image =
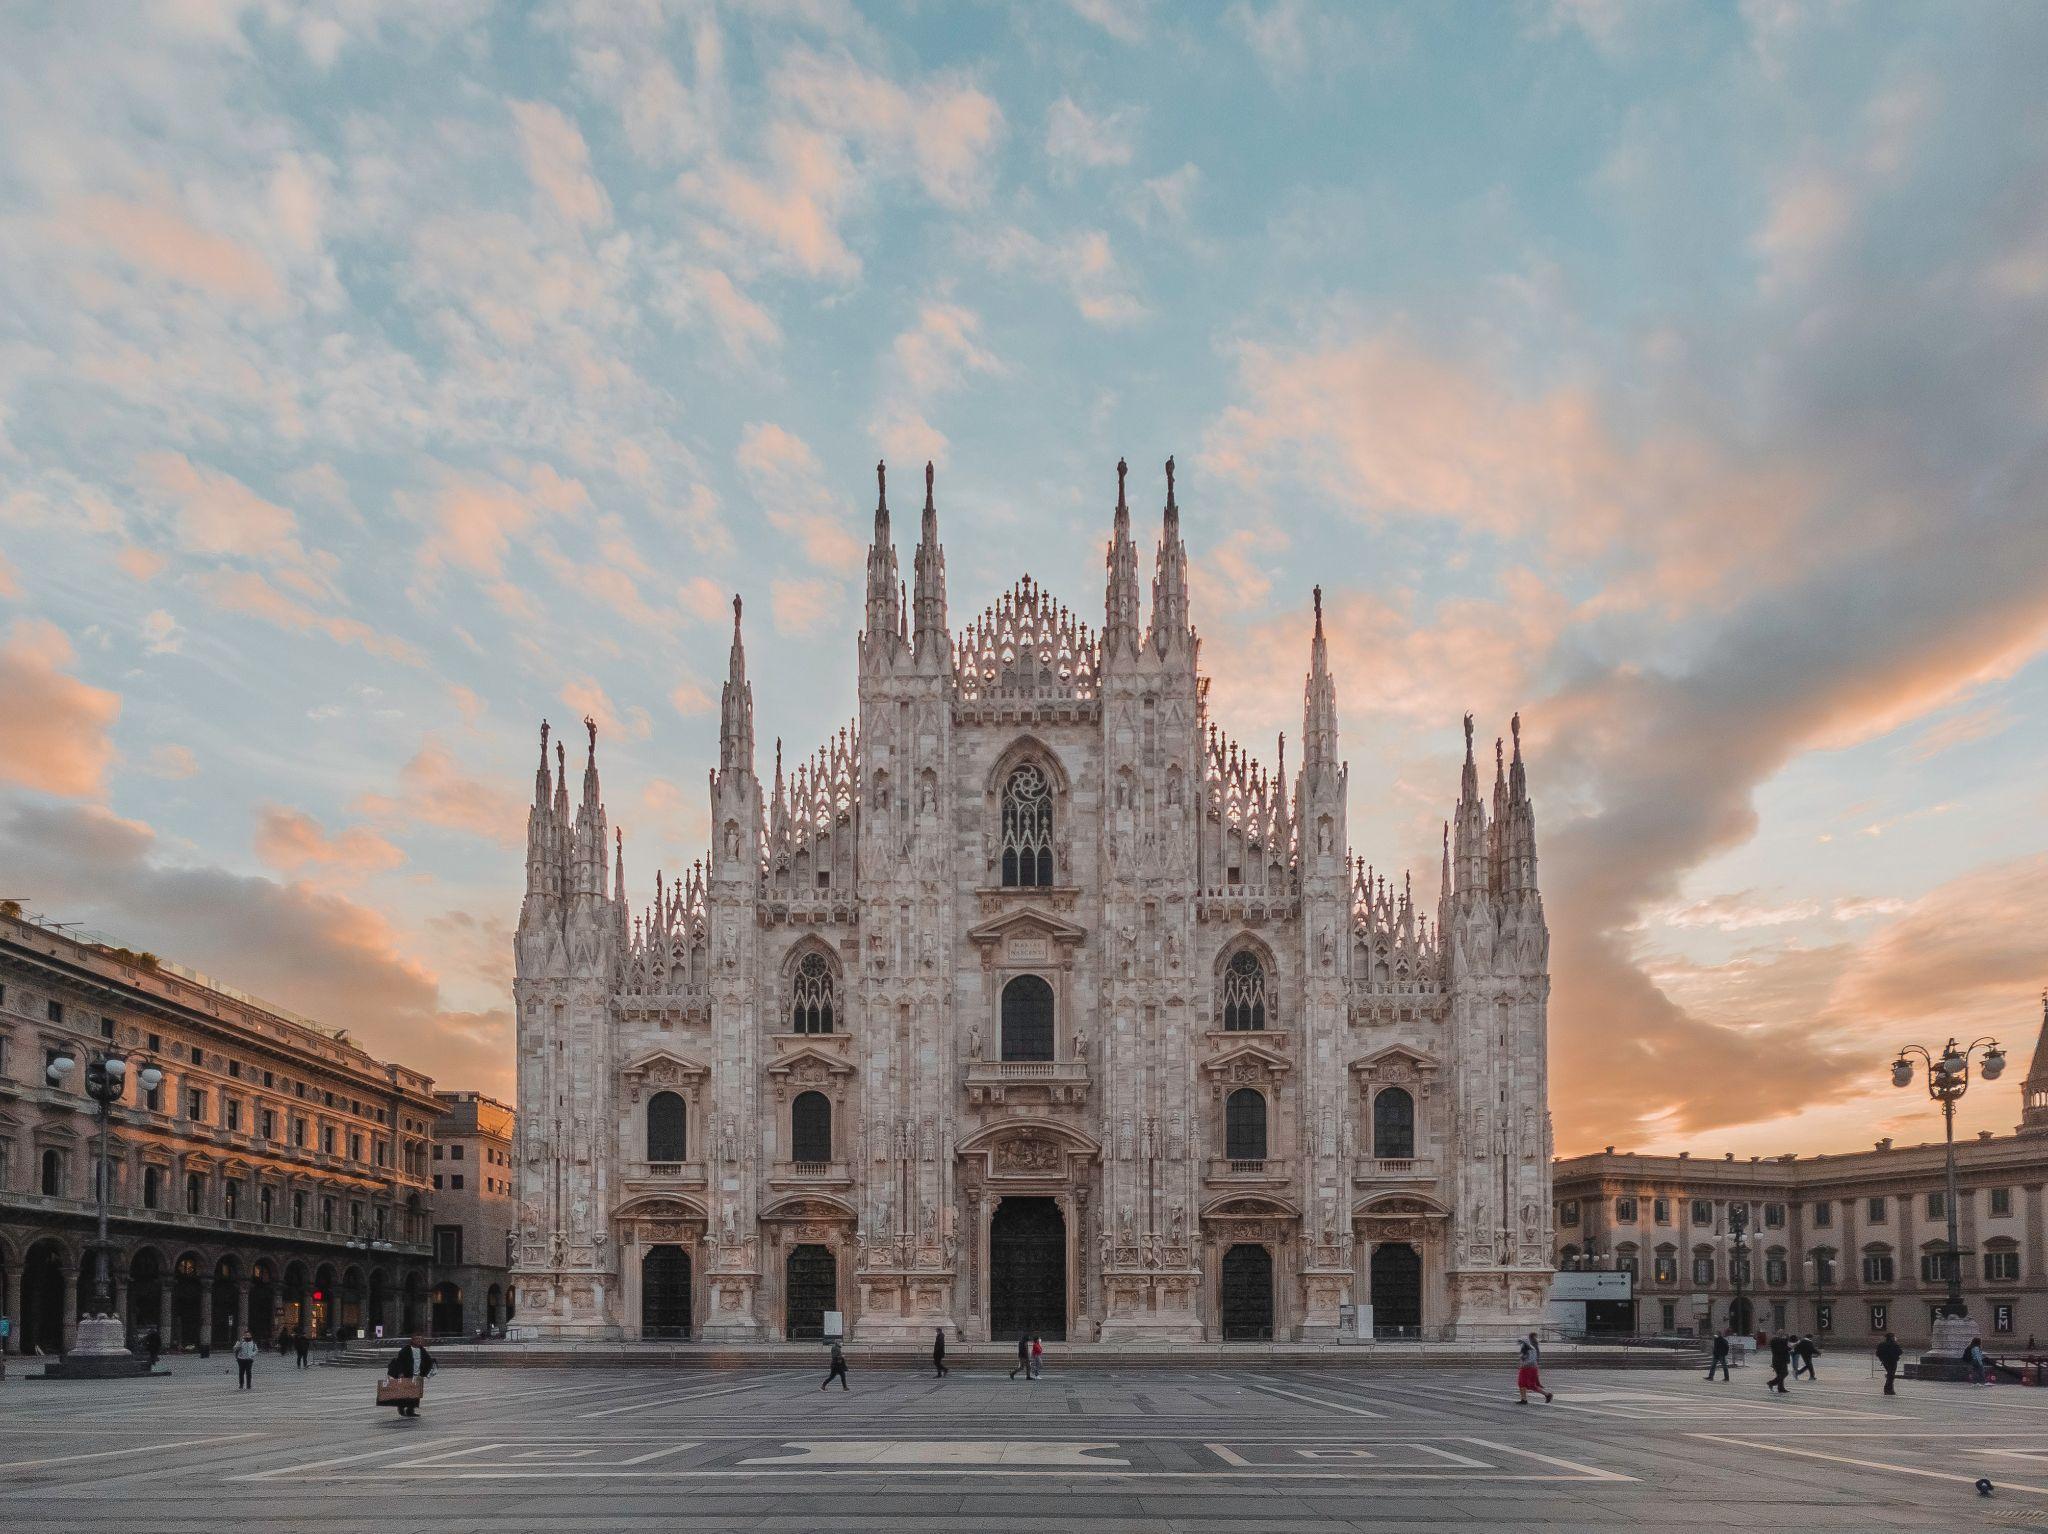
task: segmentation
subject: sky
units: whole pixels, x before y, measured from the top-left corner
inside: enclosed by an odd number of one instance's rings
[[[957,627],[1025,573],[1096,621],[1117,458],[1127,456],[1145,561],[1174,455],[1214,718],[1247,744],[1298,734],[1312,586],[1324,586],[1358,853],[1434,892],[1468,709],[1485,739],[1522,712],[1552,941],[1551,1096],[1559,1148],[1809,1153],[1939,1136],[1926,1095],[1888,1085],[1896,1047],[1992,1032],[2015,1046],[2011,1076],[1965,1099],[1961,1132],[2011,1127],[2048,974],[2048,106],[2048,6],[1547,0],[1508,4],[929,4],[182,0],[155,6],[16,4],[0,24],[0,896],[259,993],[457,1086],[511,1095],[510,961],[537,724],[592,714],[633,891],[701,856],[733,592],[744,593],[759,735],[801,757],[848,720],[875,459],[889,459],[906,512],[932,459]]]

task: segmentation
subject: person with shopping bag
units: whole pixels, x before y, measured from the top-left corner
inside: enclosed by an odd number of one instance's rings
[[[387,1366],[385,1381],[380,1382],[377,1395],[378,1403],[395,1405],[401,1417],[417,1417],[426,1378],[437,1369],[438,1365],[426,1348],[423,1336],[414,1333]]]

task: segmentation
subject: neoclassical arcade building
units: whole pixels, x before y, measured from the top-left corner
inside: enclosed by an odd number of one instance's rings
[[[281,1325],[323,1339],[355,1329],[425,1327],[430,1323],[429,1148],[439,1104],[425,1075],[374,1059],[346,1038],[152,956],[83,940],[0,910],[0,1304],[13,1323],[10,1352],[69,1352],[79,1320],[93,1310],[100,1154],[98,1108],[82,1089],[85,1062],[104,1049],[164,1073],[150,1092],[132,1074],[110,1111],[106,1161],[110,1296],[132,1339],[154,1328],[166,1346],[231,1346],[243,1324],[267,1342]],[[45,1067],[60,1054],[78,1066],[54,1082]]]
[[[764,782],[736,598],[706,864],[652,882],[651,901],[635,911],[602,799],[593,723],[576,798],[564,749],[542,729],[516,953],[519,1220],[514,1267],[519,1335],[548,1338],[817,1336],[829,1311],[859,1340],[1000,1339],[1334,1339],[1351,1317],[1386,1336],[1499,1337],[1541,1323],[1553,1251],[1545,1058],[1548,945],[1519,733],[1483,794],[1468,716],[1462,787],[1446,832],[1436,912],[1351,855],[1335,695],[1317,593],[1297,765],[1261,766],[1208,715],[1171,462],[1147,612],[1120,463],[1101,628],[1090,628],[1027,577],[959,632],[951,629],[930,467],[910,584],[902,584],[881,480],[857,647],[858,717],[792,771],[777,744]]]

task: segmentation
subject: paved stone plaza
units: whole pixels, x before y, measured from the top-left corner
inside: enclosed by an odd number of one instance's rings
[[[818,1391],[819,1370],[444,1370],[417,1422],[373,1407],[374,1373],[328,1366],[301,1373],[263,1359],[255,1393],[236,1395],[230,1370],[186,1359],[169,1379],[63,1385],[11,1378],[0,1390],[0,1526],[13,1534],[228,1530],[670,1530],[1162,1530],[1302,1531],[1500,1526],[1930,1530],[2048,1525],[2048,1391],[1910,1384],[1887,1401],[1859,1360],[1828,1360],[1827,1377],[1781,1401],[1766,1397],[1761,1369],[1712,1386],[1690,1372],[1556,1370],[1554,1406],[1515,1404],[1510,1369],[1078,1370],[1029,1384],[979,1369],[938,1381],[905,1369],[867,1370],[854,1357],[851,1393]],[[1969,1485],[1981,1473],[2000,1485],[1985,1501]]]

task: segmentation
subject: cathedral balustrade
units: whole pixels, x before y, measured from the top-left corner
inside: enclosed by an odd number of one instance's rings
[[[853,1180],[850,1164],[842,1161],[819,1162],[811,1161],[778,1160],[771,1165],[768,1181],[771,1187],[778,1189],[794,1187],[850,1187]]]
[[[628,1162],[625,1173],[630,1183],[658,1185],[663,1188],[703,1188],[707,1182],[706,1164],[701,1161],[643,1161]]]
[[[1244,1158],[1210,1157],[1207,1163],[1206,1181],[1220,1186],[1285,1186],[1292,1182],[1292,1160],[1287,1158]]]
[[[1356,1163],[1353,1177],[1354,1185],[1360,1187],[1387,1182],[1433,1182],[1439,1174],[1435,1157],[1405,1158],[1361,1157]]]
[[[1300,901],[1292,892],[1252,891],[1228,885],[1202,887],[1197,894],[1195,908],[1198,921],[1256,925],[1296,920],[1300,913]]]
[[[1000,1105],[1010,1102],[1041,1101],[1057,1105],[1085,1103],[1091,1087],[1090,1069],[1085,1059],[1047,1061],[970,1060],[965,1079],[971,1105]]]

